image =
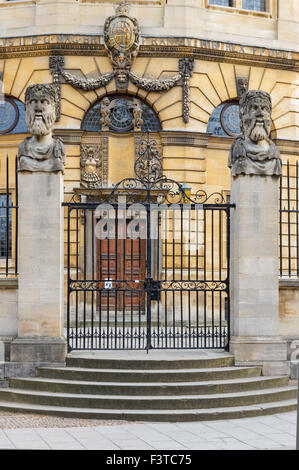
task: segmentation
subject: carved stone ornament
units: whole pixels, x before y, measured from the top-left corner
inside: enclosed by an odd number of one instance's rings
[[[237,95],[240,99],[242,96],[242,95],[248,91],[249,81],[250,80],[246,77],[236,77],[236,81]]]
[[[19,163],[19,171],[38,172],[60,172],[64,173],[65,153],[64,145],[59,138],[53,138],[52,131],[56,118],[56,92],[53,85],[39,84],[35,84],[28,87],[25,94],[26,120],[29,131],[33,136],[27,138],[20,144],[18,153]]]
[[[61,112],[61,89],[60,76],[60,72],[64,65],[64,57],[62,56],[51,56],[49,60],[49,66],[51,74],[53,78],[53,86],[55,90],[56,94],[56,100],[55,104],[56,108],[56,122],[60,120]]]
[[[126,89],[128,85],[128,77],[127,73],[139,51],[140,35],[140,29],[137,19],[130,16],[129,13],[129,6],[126,0],[121,0],[119,5],[117,5],[115,15],[108,17],[104,24],[104,43],[115,72],[115,76],[118,88],[122,89]]]
[[[101,116],[100,121],[102,131],[113,130],[119,132],[127,132],[133,129],[136,131],[140,131],[143,124],[143,120],[142,116],[143,112],[142,106],[139,100],[134,97],[132,101],[124,98],[117,98],[110,101],[107,96],[102,99],[100,106],[100,112]]]
[[[110,101],[108,97],[104,97],[102,101],[101,100],[100,112],[101,116],[100,121],[101,127],[103,131],[105,130],[109,130],[110,125],[111,121],[110,116],[111,110]]]
[[[132,121],[133,127],[134,125],[134,130],[139,131],[141,130],[143,124],[142,113],[142,108],[141,104],[137,99],[133,99],[133,107],[132,109],[134,118]]]
[[[184,58],[179,60],[179,69],[182,79],[182,90],[183,112],[183,120],[186,124],[189,120],[190,108],[190,85],[189,81],[192,76],[194,67],[194,58]]]
[[[94,189],[102,186],[102,163],[100,154],[100,150],[99,146],[95,145],[84,145],[82,144],[80,148],[81,152],[81,158],[80,162],[81,168],[81,186],[85,188]]]
[[[273,176],[280,176],[282,173],[282,164],[278,147],[273,142],[270,138],[272,104],[270,95],[263,91],[257,91],[251,90],[244,94],[240,101],[240,121],[242,136],[237,138],[233,143],[230,151],[228,165],[231,168],[232,176],[236,176],[242,174],[250,175]]]
[[[126,0],[121,0],[119,5],[116,8],[116,14],[107,18],[104,25],[104,43],[109,57],[112,63],[113,72],[103,74],[96,78],[82,78],[72,74],[64,70],[64,59],[60,56],[54,56],[50,57],[50,67],[53,78],[53,82],[60,86],[58,78],[58,74],[62,76],[66,82],[74,87],[87,91],[95,90],[105,86],[114,78],[117,90],[127,90],[129,81],[138,87],[146,91],[153,92],[161,92],[170,90],[180,82],[183,90],[183,116],[184,122],[188,122],[189,118],[190,98],[190,93],[189,80],[192,75],[194,62],[194,58],[179,59],[179,72],[173,76],[160,78],[140,76],[130,71],[134,58],[138,55],[140,40],[140,28],[137,20],[129,15],[129,7]]]

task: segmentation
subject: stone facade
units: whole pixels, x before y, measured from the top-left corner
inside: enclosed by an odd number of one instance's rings
[[[230,172],[226,165],[232,138],[207,134],[207,127],[210,117],[217,106],[240,97],[240,77],[250,90],[263,90],[270,94],[272,102],[272,118],[271,137],[278,146],[283,161],[296,162],[299,154],[297,146],[298,136],[298,28],[299,6],[296,0],[285,2],[267,1],[267,12],[246,11],[241,8],[239,0],[234,8],[211,6],[208,0],[153,0],[131,1],[130,13],[140,24],[140,49],[130,65],[131,76],[163,80],[175,77],[180,71],[180,60],[194,59],[190,73],[183,83],[179,81],[169,89],[162,92],[144,89],[137,81],[130,80],[124,89],[120,88],[119,76],[115,76],[104,86],[93,89],[75,88],[62,77],[58,80],[49,64],[49,56],[64,56],[64,71],[82,80],[96,80],[100,76],[113,74],[115,68],[104,45],[104,25],[107,18],[115,14],[115,5],[106,1],[47,0],[14,2],[0,0],[1,29],[0,46],[0,76],[5,94],[25,103],[25,89],[33,83],[57,84],[60,95],[60,118],[55,127],[54,135],[63,141],[66,151],[64,183],[64,199],[68,201],[73,197],[73,189],[80,186],[82,171],[82,146],[99,148],[101,165],[97,170],[102,185],[109,187],[122,178],[133,175],[136,148],[134,132],[114,133],[106,126],[102,133],[82,130],[82,121],[88,110],[105,96],[130,95],[144,101],[155,113],[161,123],[161,131],[153,136],[161,141],[163,152],[163,169],[167,176],[190,186],[193,193],[203,188],[207,193],[220,192],[225,196],[230,194]],[[0,160],[7,154],[12,160],[26,134],[0,134]],[[289,306],[285,291],[281,291],[280,334],[289,336],[291,332]],[[12,292],[5,291],[13,305],[11,317],[15,319],[15,302]]]

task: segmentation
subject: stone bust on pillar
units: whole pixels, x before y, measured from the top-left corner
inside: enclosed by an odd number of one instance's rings
[[[19,163],[19,171],[34,172],[42,172],[55,173],[60,172],[64,173],[65,151],[63,143],[57,138],[53,138],[52,131],[56,118],[56,107],[55,109],[56,97],[55,90],[52,85],[42,84],[35,84],[28,87],[25,94],[26,120],[29,131],[33,136],[27,138],[20,144],[18,153]]]
[[[280,176],[282,173],[282,165],[279,150],[270,138],[271,120],[272,105],[270,95],[263,91],[250,90],[243,95],[240,101],[240,125],[243,135],[237,138],[233,143],[230,151],[228,165],[231,170],[232,176],[236,176],[242,174],[250,175],[273,176]]]

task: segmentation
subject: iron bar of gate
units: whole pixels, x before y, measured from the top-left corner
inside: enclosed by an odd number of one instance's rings
[[[299,278],[299,162],[297,161],[292,166],[289,161],[283,165],[283,174],[280,180],[279,224],[279,276],[282,278]]]
[[[296,202],[296,252],[297,272],[297,277],[299,277],[299,229],[298,225],[299,221],[298,214],[299,205],[298,194],[298,176],[299,178],[298,169],[298,161],[296,161],[296,190],[295,194]]]
[[[280,277],[282,277],[283,267],[283,259],[282,240],[282,193],[283,195],[282,190],[283,190],[282,186],[283,176],[281,176],[280,181],[280,189],[279,208],[280,206],[279,213],[279,271]]]
[[[4,191],[0,192],[1,199],[0,210],[0,220],[1,224],[0,241],[0,257],[2,260],[2,266],[0,270],[0,276],[17,276],[18,272],[18,189],[18,179],[17,175],[18,165],[17,157],[15,157],[13,166],[14,172],[14,178],[12,182],[10,167],[11,168],[11,159],[7,154],[4,160],[4,171],[1,171],[1,178],[4,183]]]
[[[67,207],[67,244],[68,242],[67,251],[67,272],[68,280],[71,278],[70,271],[71,268],[70,257],[71,246],[70,241],[70,219],[71,207]],[[70,333],[71,332],[70,325],[70,297],[71,293],[69,283],[68,281],[68,286],[67,285],[68,290],[67,295],[67,346],[69,351],[71,350],[70,346],[71,342]],[[76,347],[78,347],[77,336],[76,334]],[[76,307],[76,313],[78,309]]]

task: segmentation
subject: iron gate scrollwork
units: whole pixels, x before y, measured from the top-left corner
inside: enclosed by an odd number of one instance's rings
[[[148,136],[141,144],[135,164],[135,177],[123,179],[111,189],[85,190],[87,200],[64,203],[67,213],[67,337],[69,349],[168,349],[227,348],[229,340],[229,260],[230,214],[231,204],[225,203],[220,193],[215,193],[208,197],[201,189],[192,197],[182,184],[164,175],[159,150],[154,141]]]

